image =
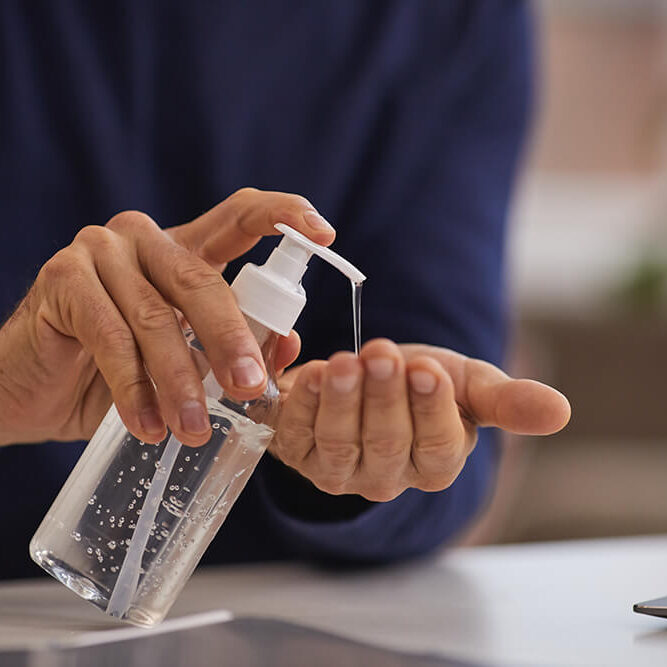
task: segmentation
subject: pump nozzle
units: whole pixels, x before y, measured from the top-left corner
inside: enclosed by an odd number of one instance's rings
[[[232,285],[240,310],[248,316],[282,335],[288,335],[306,302],[306,296],[300,281],[307,268],[308,262],[314,253],[336,268],[353,282],[360,285],[367,277],[349,262],[328,248],[315,243],[289,226],[279,223],[274,227],[285,235],[262,267],[248,263],[241,270]]]
[[[362,283],[367,277],[348,261],[328,248],[315,243],[296,230],[282,223],[273,226],[285,236],[266,264],[271,263],[273,258],[277,255],[277,251],[286,255],[294,261],[304,267],[304,273],[307,264],[313,253],[333,266],[355,283]]]

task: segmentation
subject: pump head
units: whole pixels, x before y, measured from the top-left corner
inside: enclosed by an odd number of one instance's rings
[[[284,234],[283,239],[273,251],[264,265],[260,266],[250,263],[244,265],[231,286],[241,310],[244,314],[284,336],[288,335],[306,303],[306,295],[301,283],[301,279],[313,254],[319,256],[337,269],[355,283],[362,283],[367,277],[349,262],[328,248],[315,243],[289,226],[281,223],[275,225],[276,229]]]

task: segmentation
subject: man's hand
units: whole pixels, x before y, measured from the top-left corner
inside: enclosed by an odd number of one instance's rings
[[[60,251],[43,266],[32,288],[0,333],[0,443],[90,438],[113,399],[129,431],[146,442],[157,442],[166,436],[166,425],[187,445],[201,445],[211,437],[201,377],[186,344],[179,321],[181,313],[193,328],[223,389],[241,401],[260,396],[266,385],[266,372],[260,351],[221,273],[225,263],[249,250],[263,235],[276,234],[274,223],[284,222],[325,246],[333,242],[334,231],[304,197],[244,188],[193,222],[164,231],[143,212],[122,212],[103,226],[84,227],[69,247]],[[292,362],[299,350],[296,334],[282,340],[277,355],[282,366]]]
[[[440,491],[451,485],[461,471],[476,442],[478,426],[495,426],[515,433],[545,435],[561,430],[570,418],[570,407],[566,398],[554,389],[535,381],[512,379],[493,365],[440,348],[424,345],[397,345],[388,340],[378,339],[364,345],[358,358],[347,352],[339,352],[326,361],[314,361],[286,372],[280,381],[284,401],[277,431],[271,450],[276,456],[314,483],[319,489],[332,494],[359,494],[372,501],[389,501],[411,486],[426,491]]]

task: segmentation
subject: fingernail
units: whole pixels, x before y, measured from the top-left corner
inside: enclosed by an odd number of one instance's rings
[[[427,371],[413,371],[409,373],[409,378],[410,384],[414,391],[420,394],[431,394],[435,390],[437,383],[437,379],[434,374]]]
[[[383,381],[389,379],[394,374],[395,366],[394,359],[378,357],[366,361],[365,365],[369,373],[374,379]]]
[[[306,211],[303,216],[307,224],[312,228],[317,231],[328,231],[333,230],[332,225],[322,216],[318,213],[314,211]]]
[[[164,423],[161,416],[155,408],[147,408],[142,411],[139,416],[140,423],[143,430],[148,433],[160,434],[164,429]]]
[[[196,434],[203,433],[209,429],[209,422],[208,415],[202,404],[195,400],[185,401],[182,407],[180,413],[181,426],[185,432]]]
[[[265,376],[264,372],[258,362],[253,357],[245,356],[237,359],[232,367],[232,375],[234,383],[237,387],[251,388],[260,385],[264,382]]]
[[[352,374],[350,375],[333,375],[331,378],[331,384],[335,391],[342,393],[349,393],[355,388],[358,379],[357,375]]]

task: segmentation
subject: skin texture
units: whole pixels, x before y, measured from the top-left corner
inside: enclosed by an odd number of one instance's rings
[[[223,389],[241,401],[260,396],[267,382],[260,352],[221,273],[227,262],[245,253],[264,235],[275,234],[274,223],[284,222],[325,246],[334,240],[335,232],[308,201],[300,196],[245,188],[190,223],[162,231],[146,214],[134,211],[120,213],[103,226],[89,226],[44,265],[29,292],[0,332],[0,444],[90,438],[113,400],[127,428],[140,439],[156,443],[165,436],[167,425],[186,445],[201,446],[210,438],[200,374],[181,334],[184,320],[193,328]],[[477,425],[496,426],[516,433],[547,434],[560,430],[569,420],[570,406],[559,392],[532,380],[513,380],[492,365],[440,348],[418,344],[398,346],[387,339],[366,342],[358,358],[346,351],[290,369],[279,378],[283,404],[271,453],[331,494],[356,493],[376,502],[393,499],[409,486],[432,492],[445,489],[457,478],[475,444]],[[301,349],[297,333],[280,339],[275,362],[279,371],[293,362]]]
[[[389,501],[410,487],[428,491],[440,491],[451,485],[461,471],[477,440],[477,426],[495,426],[518,434],[547,435],[562,429],[570,419],[570,407],[566,398],[554,389],[536,381],[511,378],[493,365],[441,348],[420,344],[397,345],[384,338],[365,343],[358,358],[347,352],[336,353],[327,361],[314,361],[285,373],[280,382],[284,403],[272,452],[324,491],[333,494],[359,494],[372,501]]]
[[[57,253],[43,266],[32,288],[0,332],[0,444],[90,438],[113,399],[129,431],[147,442],[159,442],[166,434],[166,423],[181,441],[192,446],[204,444],[210,436],[200,375],[186,346],[179,321],[183,314],[203,344],[218,381],[228,393],[241,400],[259,397],[267,384],[260,350],[220,273],[226,263],[250,249],[263,235],[277,234],[272,225],[280,221],[290,225],[317,242],[329,245],[336,233],[302,196],[243,189],[189,224],[163,231],[144,213],[129,211],[118,214],[105,225],[84,227],[69,246]],[[284,338],[277,353],[279,365],[291,363],[298,352],[298,338]]]

